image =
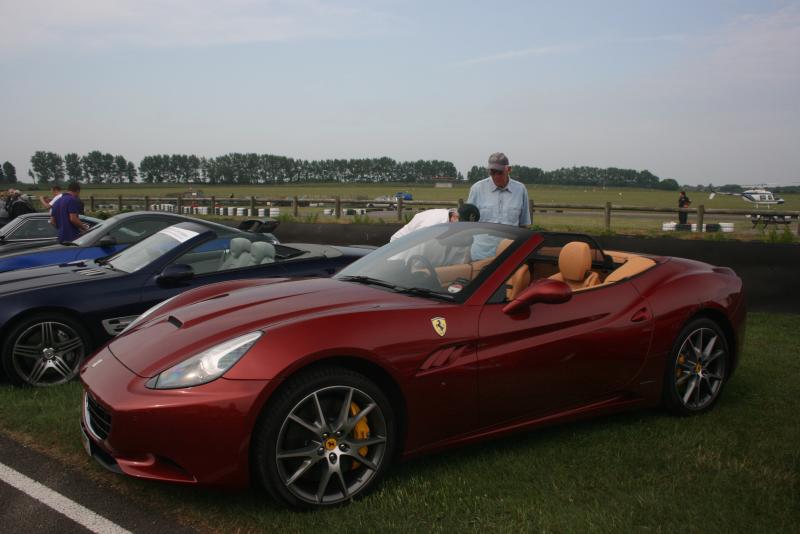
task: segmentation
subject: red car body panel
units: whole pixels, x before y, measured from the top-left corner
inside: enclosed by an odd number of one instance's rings
[[[434,301],[334,279],[246,281],[219,284],[184,293],[163,307],[156,315],[118,338],[92,358],[80,373],[88,395],[109,413],[113,421],[109,435],[101,440],[90,432],[93,451],[110,456],[129,475],[175,482],[241,486],[249,482],[250,442],[260,414],[284,379],[313,363],[332,358],[358,361],[380,373],[396,389],[404,434],[401,454],[407,457],[538,426],[660,402],[665,363],[680,328],[698,312],[723,316],[736,346],[742,346],[744,311],[741,282],[730,270],[687,260],[654,258],[659,265],[626,281],[573,294],[571,301],[561,304],[534,304],[526,314],[504,315],[501,305],[486,302],[543,239],[535,233],[510,252],[506,258],[462,304]],[[172,390],[146,389],[146,380],[192,355],[232,337],[256,330],[265,332],[248,353],[221,378],[202,386]],[[437,335],[430,322],[435,316],[447,319],[446,335]]]

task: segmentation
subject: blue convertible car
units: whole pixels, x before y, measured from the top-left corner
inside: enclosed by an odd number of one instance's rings
[[[258,277],[327,277],[369,252],[370,248],[338,247],[308,244],[274,244],[264,236],[254,240],[241,237],[242,231],[222,226],[214,230],[203,224],[192,222],[167,227],[114,256],[98,260],[85,260],[0,274],[0,348],[3,368],[9,380],[15,383],[42,386],[60,384],[73,378],[84,358],[103,343],[120,332],[138,316],[153,306],[186,290],[217,282]]]
[[[58,264],[78,260],[91,260],[112,255],[171,225],[189,221],[196,222],[212,229],[227,228],[220,224],[179,215],[160,212],[131,212],[117,215],[106,220],[69,244],[55,244],[34,249],[6,253],[0,248],[0,272],[33,267]],[[266,238],[277,243],[273,235],[260,233],[260,239]],[[252,239],[255,234],[251,232],[241,232],[241,237]],[[259,221],[246,221],[251,223]]]

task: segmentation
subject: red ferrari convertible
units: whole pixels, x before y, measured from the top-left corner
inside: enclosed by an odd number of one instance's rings
[[[425,228],[388,244],[347,267],[332,279],[269,279],[226,282],[185,292],[149,310],[88,361],[81,372],[85,390],[81,423],[86,450],[108,468],[135,477],[178,483],[242,486],[252,481],[264,485],[278,501],[297,507],[325,507],[360,497],[376,486],[392,461],[558,422],[635,408],[661,405],[682,416],[710,410],[736,366],[743,342],[745,314],[741,281],[731,269],[677,258],[648,256],[601,249],[594,240],[584,235],[542,233],[496,224],[456,223]]]

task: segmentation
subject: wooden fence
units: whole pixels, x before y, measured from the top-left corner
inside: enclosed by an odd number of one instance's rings
[[[351,199],[337,197],[322,199],[301,199],[295,196],[290,199],[283,198],[247,197],[232,198],[215,196],[198,198],[164,197],[99,197],[89,196],[89,211],[96,211],[98,206],[113,206],[118,211],[122,211],[128,206],[137,206],[150,211],[154,205],[174,205],[177,213],[195,211],[187,208],[202,207],[215,208],[222,206],[249,208],[248,215],[252,216],[258,213],[259,208],[281,206],[290,208],[293,216],[297,217],[301,206],[313,205],[318,207],[331,206],[333,216],[339,219],[347,208],[385,208],[396,212],[397,220],[403,222],[406,208],[439,207],[457,207],[463,203],[463,198],[456,201],[408,201],[401,198],[388,200],[373,200]],[[752,221],[766,224],[778,222],[788,224],[793,221],[797,224],[797,235],[800,235],[800,211],[791,211],[736,209],[709,209],[702,205],[695,208],[667,208],[618,205],[608,202],[603,205],[538,203],[530,202],[531,214],[536,210],[571,210],[597,212],[604,214],[604,230],[611,231],[612,214],[616,212],[671,213],[685,212],[696,216],[698,231],[703,231],[705,215],[736,215],[750,217]]]

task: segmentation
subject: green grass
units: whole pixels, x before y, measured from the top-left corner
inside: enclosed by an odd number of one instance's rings
[[[222,204],[232,193],[238,200],[251,197],[289,199],[294,196],[311,200],[339,196],[344,199],[371,200],[403,191],[411,192],[416,200],[443,201],[467,200],[469,192],[468,185],[459,185],[451,189],[436,188],[431,185],[403,184],[324,184],[251,186],[212,185],[194,184],[193,190],[202,192],[205,197],[215,196]],[[677,207],[677,192],[648,189],[624,188],[588,188],[573,186],[528,185],[529,197],[537,204],[604,205],[607,201],[617,205],[655,207]],[[612,214],[611,231],[618,234],[661,235],[698,239],[709,237],[690,233],[661,232],[662,222],[677,221],[677,213],[665,213],[655,217],[651,214],[628,212],[624,214],[616,212]],[[90,196],[104,200],[97,203],[116,205],[116,197],[174,197],[189,190],[187,185],[151,185],[141,184],[136,186],[124,185],[84,186],[82,195],[87,201]],[[556,213],[553,209],[543,213],[537,208],[532,221],[539,228],[552,231],[572,231],[596,234],[604,231],[603,211],[596,211],[585,217],[571,213]],[[753,229],[751,223],[742,215],[706,216],[705,222],[734,222],[736,232],[715,239],[739,238],[776,242],[798,242],[797,223],[790,224],[786,233],[783,228]],[[695,208],[703,204],[706,208],[725,209],[746,209],[755,207],[738,197],[719,195],[711,202],[707,193],[690,193]],[[280,218],[285,221],[294,220],[301,222],[354,222],[353,216],[343,216],[340,220],[322,214],[323,208],[300,207],[299,217],[292,217],[290,207],[282,207]],[[366,215],[370,222],[397,222],[396,212],[380,212]],[[776,209],[785,210],[800,210],[800,194],[785,194],[786,203]],[[690,214],[690,222],[696,222],[696,214]],[[409,216],[414,212],[406,211]]]
[[[192,524],[220,531],[266,531],[307,532],[331,529],[358,532],[460,531],[627,532],[795,532],[800,518],[800,423],[800,363],[796,333],[800,326],[800,315],[749,314],[746,345],[740,366],[715,409],[706,415],[690,418],[676,418],[656,410],[635,412],[536,431],[440,454],[396,466],[378,492],[354,505],[317,513],[293,513],[274,506],[262,492],[228,492],[174,487],[137,481],[109,474],[84,456],[78,437],[80,387],[76,384],[41,391],[0,386],[0,423],[5,432],[73,465],[130,497],[159,505]]]

